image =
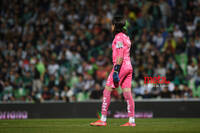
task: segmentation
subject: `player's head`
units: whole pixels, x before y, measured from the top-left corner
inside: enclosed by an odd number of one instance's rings
[[[119,32],[124,32],[125,34],[125,28],[124,27],[126,23],[126,22],[123,16],[121,15],[115,15],[112,21],[112,30],[114,34],[121,33]]]

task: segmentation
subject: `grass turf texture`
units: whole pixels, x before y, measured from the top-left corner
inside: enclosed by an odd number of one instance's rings
[[[163,132],[170,133],[200,133],[200,119],[192,119],[186,118],[176,119],[162,118],[160,119],[136,119],[136,122],[137,126],[135,127],[120,127],[119,125],[123,124],[128,121],[126,120],[128,119],[108,119],[107,126],[108,127],[93,127],[88,124],[91,122],[93,122],[97,119],[39,119],[17,120],[0,120],[0,133],[119,133],[117,132],[126,133],[165,133]]]

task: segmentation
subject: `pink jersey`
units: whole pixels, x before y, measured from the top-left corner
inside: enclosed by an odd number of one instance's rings
[[[123,33],[121,32],[116,35],[115,36],[115,37],[112,43],[112,47],[113,55],[112,53],[113,63],[115,66],[117,57],[123,57],[123,61],[122,66],[128,68],[126,67],[130,68],[130,67],[132,68],[131,64],[130,55],[130,51],[131,43],[130,38],[126,35]]]
[[[118,33],[115,37],[112,44],[113,56],[113,64],[116,65],[116,61],[117,57],[122,57],[123,59],[123,61],[120,69],[119,76],[120,79],[119,84],[122,88],[131,88],[132,74],[133,71],[130,58],[130,51],[131,43],[129,37],[125,35],[125,34],[121,32],[122,33]],[[113,68],[107,80],[106,85],[111,87],[114,88],[118,87],[117,85],[116,87],[113,81],[113,76],[114,68]]]

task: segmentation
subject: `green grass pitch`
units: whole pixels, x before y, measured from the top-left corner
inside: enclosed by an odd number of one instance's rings
[[[123,124],[128,121],[126,120],[128,119],[108,119],[107,126],[108,127],[93,127],[89,125],[89,123],[94,121],[97,119],[38,119],[16,120],[0,120],[0,133],[200,133],[200,119],[196,118],[197,119],[184,118],[178,119],[170,118],[164,119],[166,118],[157,119],[153,118],[155,119],[136,119],[136,122],[137,126],[135,127],[120,127],[119,125]]]

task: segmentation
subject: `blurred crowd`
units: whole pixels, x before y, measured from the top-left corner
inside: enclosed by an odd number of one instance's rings
[[[132,42],[133,48],[132,64],[134,68],[134,74],[132,84],[132,88],[135,98],[199,98],[200,94],[200,0],[128,0],[124,1],[118,0],[50,0],[2,0],[0,3],[0,101],[30,101],[34,102],[62,100],[67,102],[76,101],[83,101],[93,99],[101,99],[106,80],[109,73],[112,68],[112,51],[111,47],[113,36],[111,32],[111,22],[114,14],[123,14],[128,21],[129,25],[127,32]],[[171,84],[155,86],[151,84],[144,84],[144,76],[155,77],[159,75],[165,77],[170,81]],[[112,91],[112,98],[117,100],[122,99],[120,87]]]

